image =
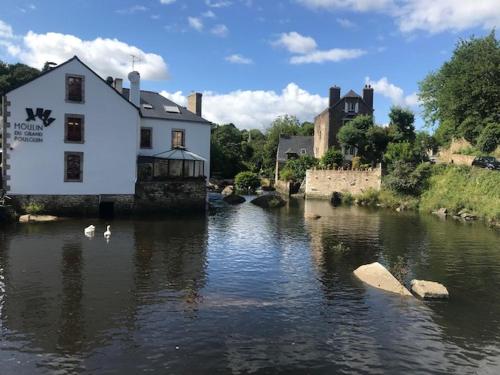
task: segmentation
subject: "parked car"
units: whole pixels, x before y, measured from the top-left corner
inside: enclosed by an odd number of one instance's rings
[[[485,156],[481,156],[475,158],[472,163],[473,166],[481,167],[482,168],[486,168],[490,170],[500,170],[500,162],[497,161],[495,157]]]

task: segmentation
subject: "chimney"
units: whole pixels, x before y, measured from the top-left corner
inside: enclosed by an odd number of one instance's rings
[[[373,111],[373,101],[374,91],[370,84],[369,86],[368,84],[364,86],[363,93],[363,99],[369,108]]]
[[[129,73],[128,78],[130,82],[129,101],[138,107],[140,106],[140,76],[139,72],[135,71],[131,71],[133,72]]]
[[[332,107],[340,101],[340,97],[341,91],[340,87],[334,86],[330,88],[329,97],[329,107]]]
[[[188,98],[188,110],[197,115],[201,117],[202,115],[202,94],[200,93],[195,92],[191,94],[190,94]]]
[[[114,87],[121,95],[123,91],[123,79],[119,78],[115,78],[114,83]]]

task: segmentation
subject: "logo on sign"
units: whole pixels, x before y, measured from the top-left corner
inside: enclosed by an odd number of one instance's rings
[[[36,112],[34,112],[32,108],[26,108],[27,118],[25,121],[36,121],[36,118],[39,118],[43,123],[45,127],[47,127],[55,121],[55,119],[50,117],[50,115],[52,111],[50,110],[45,110],[42,108],[36,108]]]

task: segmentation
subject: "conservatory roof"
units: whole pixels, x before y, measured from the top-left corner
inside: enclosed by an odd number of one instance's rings
[[[173,160],[182,160],[203,161],[207,161],[204,158],[183,148],[172,148],[174,149],[157,154],[153,155],[154,158],[157,158]]]

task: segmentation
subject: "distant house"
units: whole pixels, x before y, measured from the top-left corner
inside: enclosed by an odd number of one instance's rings
[[[204,191],[210,168],[210,143],[211,123],[201,117],[202,95],[194,92],[189,98],[188,109],[174,103],[155,92],[140,90],[140,73],[135,71],[129,74],[130,89],[123,89],[123,79],[109,77],[104,80],[76,56],[41,74],[34,79],[6,93],[3,98],[2,145],[2,184],[8,194],[22,206],[32,203],[39,203],[51,210],[94,214],[104,207],[126,212],[138,208],[146,198],[155,195],[155,207],[168,208],[175,204],[189,206],[195,198],[198,207],[205,207]]]
[[[314,136],[293,136],[281,135],[279,139],[279,143],[277,153],[275,173],[275,180],[277,181],[279,178],[279,171],[281,170],[288,160],[297,158],[301,156],[314,156]]]
[[[329,148],[334,147],[340,148],[337,138],[338,133],[341,127],[354,118],[359,115],[373,115],[373,88],[369,85],[365,85],[362,96],[351,90],[341,97],[341,88],[336,86],[330,88],[329,97],[329,106],[315,118],[314,141],[314,157],[321,158]],[[349,148],[342,148],[345,159],[350,160],[356,154],[357,150]]]

